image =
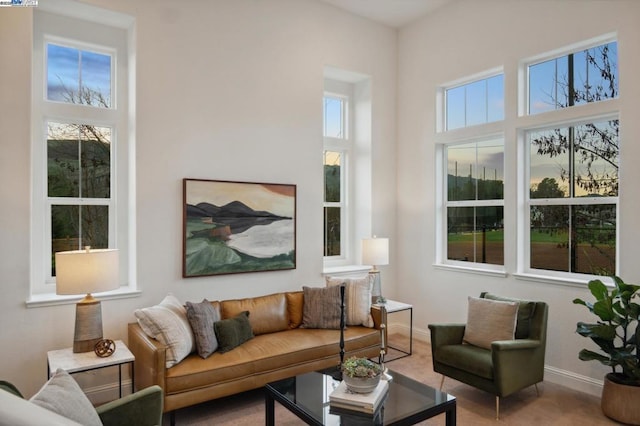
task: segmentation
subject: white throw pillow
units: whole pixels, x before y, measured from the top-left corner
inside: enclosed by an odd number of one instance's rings
[[[346,325],[362,325],[368,327],[374,327],[374,322],[371,313],[371,295],[373,283],[372,276],[368,275],[367,276],[358,278],[332,277],[326,277],[326,285],[329,287],[345,284],[345,297]]]
[[[33,403],[39,406],[85,426],[102,426],[102,423],[95,409],[78,384],[64,369],[58,369],[56,372],[34,396],[29,400]]]
[[[187,317],[186,310],[182,304],[172,294],[168,294],[159,305],[136,310],[134,314],[140,326],[146,334],[167,346],[166,367],[169,368],[178,363],[195,350],[195,339]]]
[[[515,302],[500,301],[481,298],[468,297],[468,308],[467,321],[463,341],[467,343],[487,349],[491,349],[491,345],[492,341],[509,340],[514,339],[519,304]]]

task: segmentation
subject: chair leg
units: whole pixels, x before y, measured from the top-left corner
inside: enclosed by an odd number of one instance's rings
[[[442,391],[443,386],[445,378],[445,377],[443,374],[441,380],[439,390]]]
[[[535,384],[534,385],[536,392],[536,393],[538,397],[540,396],[539,389],[537,385],[537,383]]]
[[[496,402],[496,420],[499,420],[499,403],[500,399],[497,395],[495,400]]]

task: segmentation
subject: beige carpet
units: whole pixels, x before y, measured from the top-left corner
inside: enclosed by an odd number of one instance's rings
[[[547,382],[539,384],[540,396],[536,396],[535,387],[528,388],[501,400],[501,413],[499,422],[495,420],[495,397],[451,379],[445,379],[444,390],[457,397],[457,424],[463,426],[498,425],[528,425],[545,426],[554,425],[579,426],[613,425],[618,424],[601,414],[599,398],[586,394],[574,391],[562,386]],[[192,425],[196,426],[213,425],[247,425],[256,426],[265,425],[263,391],[257,390],[183,409],[176,411],[176,422],[178,426]],[[391,369],[434,387],[439,386],[441,376],[433,372],[429,345],[415,340],[412,356],[390,362],[386,365]],[[290,413],[276,402],[276,424],[284,426],[299,425],[303,422]],[[422,425],[444,425],[444,414],[419,424]],[[164,425],[169,425],[169,416],[165,414]]]

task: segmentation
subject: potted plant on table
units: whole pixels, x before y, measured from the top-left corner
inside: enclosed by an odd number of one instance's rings
[[[575,298],[572,303],[586,306],[599,319],[594,323],[578,322],[576,332],[582,336],[590,338],[603,353],[582,349],[579,353],[579,359],[585,361],[595,360],[613,369],[605,378],[601,402],[603,413],[614,420],[629,424],[640,425],[640,303],[640,286],[625,283],[620,277],[613,277],[614,287],[609,289],[601,280],[591,280],[587,286],[596,300],[594,303]]]
[[[343,379],[345,382],[348,389],[353,392],[360,393],[367,393],[373,391],[377,386],[380,380],[382,371],[382,367],[366,358],[359,358],[354,356],[349,358],[343,362],[342,367]]]

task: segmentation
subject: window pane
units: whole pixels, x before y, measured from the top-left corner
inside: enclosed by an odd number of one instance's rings
[[[575,248],[571,251],[572,271],[580,273],[611,276],[615,274],[616,268],[616,207],[612,205],[583,205],[573,207],[574,216],[572,221],[575,225]]]
[[[481,124],[487,122],[487,93],[486,80],[481,80],[476,82],[466,85],[466,126]]]
[[[111,74],[112,60],[111,56],[94,52],[81,50],[49,43],[47,47],[47,100],[111,108]]]
[[[341,225],[341,209],[338,207],[324,207],[324,256],[339,256],[341,253],[340,247]]]
[[[530,198],[552,198],[594,196],[618,196],[619,132],[619,120],[610,120],[573,127],[533,132],[529,133],[530,149]],[[569,165],[573,161],[573,170]],[[570,155],[574,156],[572,161]]]
[[[490,140],[480,142],[451,146],[447,148],[448,174],[447,178],[448,192],[448,201],[475,200],[484,200],[503,199],[504,147],[503,140]]]
[[[467,261],[481,263],[502,265],[504,261],[504,234],[503,230],[504,210],[502,206],[492,206],[490,207],[451,207],[447,209],[448,221],[447,254],[447,258],[451,260]]]
[[[80,162],[79,157],[80,153],[78,136],[77,131],[74,133],[72,126],[59,123],[48,123],[47,155],[48,169],[48,197],[79,197],[80,191],[80,183],[79,178]]]
[[[532,206],[530,210],[530,220],[531,224],[530,241],[530,268],[541,269],[569,272],[569,206]]]
[[[452,146],[447,147],[447,153],[448,175],[447,179],[448,191],[448,201],[472,200],[476,200],[476,180],[474,176],[474,166],[476,162],[476,142],[472,143]]]
[[[578,205],[576,206],[531,206],[531,253],[530,264],[532,268],[598,275],[614,275],[616,268],[615,258],[616,246],[616,205]]]
[[[57,197],[110,198],[111,153],[111,129],[92,125],[71,124],[48,122],[47,152],[48,160],[48,196]]]
[[[325,202],[341,202],[341,161],[342,156],[340,152],[324,151],[324,170],[325,192]]]
[[[568,149],[569,145],[569,136],[567,128],[563,128],[529,133],[530,151],[530,198],[564,198],[570,195],[568,187],[569,159]]]
[[[110,198],[110,178],[111,166],[110,162],[111,154],[111,129],[109,128],[87,125],[79,125],[82,143],[81,144],[82,197],[91,198]]]
[[[447,121],[446,129],[450,130],[464,127],[466,122],[465,113],[465,86],[453,88],[446,91]]]
[[[344,133],[345,126],[343,121],[344,113],[343,114],[344,103],[342,99],[333,97],[324,97],[324,137],[345,138],[345,131]]]
[[[477,183],[478,181],[477,196],[477,200],[492,200],[504,198],[504,184],[503,180],[504,168],[504,145],[502,140],[494,140],[490,141],[485,141],[477,143]]]
[[[535,114],[556,109],[614,98],[618,96],[617,42],[613,42],[529,66],[529,114]],[[573,88],[573,97],[569,97],[570,88]]]
[[[504,119],[504,92],[503,75],[501,74],[488,78],[479,80],[460,86],[445,90],[446,118],[446,129],[450,130],[463,127],[481,124]]]
[[[586,124],[575,128],[575,155],[574,168],[576,192],[576,196],[594,195],[607,196],[618,196],[618,190],[619,137],[618,139],[619,123],[618,119],[604,122]]]
[[[86,206],[70,205],[54,205],[51,207],[52,253],[52,276],[55,276],[55,253],[61,251],[78,250],[88,245],[94,248],[108,248],[108,207],[90,205]]]

